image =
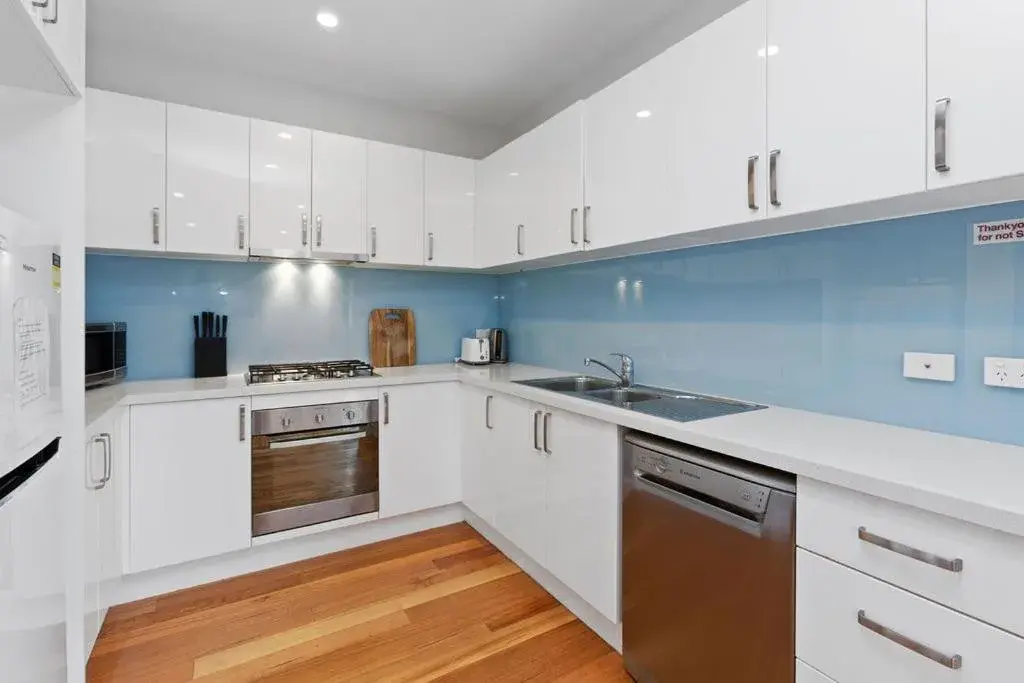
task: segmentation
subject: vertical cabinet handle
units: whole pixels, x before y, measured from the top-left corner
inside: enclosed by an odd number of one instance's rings
[[[570,241],[572,245],[578,245],[579,242],[576,236],[576,224],[579,211],[578,207],[573,207],[570,212]]]
[[[93,491],[97,491],[103,488],[105,484],[104,477],[97,479],[94,475],[93,470],[94,459],[92,449],[90,448],[86,462],[86,489]],[[105,443],[101,436],[96,435],[91,439],[90,444],[103,444],[105,449]],[[104,464],[104,476],[106,467]]]
[[[42,22],[49,24],[57,24],[59,17],[59,0],[54,0],[54,8],[52,17],[48,18],[42,18]],[[37,0],[33,0],[32,5],[37,8],[46,9],[49,5],[49,0],[44,0],[42,3]]]
[[[377,258],[377,229],[375,226],[371,226],[370,230],[371,236],[371,258]]]
[[[760,210],[756,200],[756,170],[759,159],[759,155],[751,155],[747,161],[747,205],[750,210],[755,211]]]
[[[591,206],[584,206],[583,213],[582,230],[583,244],[588,246],[591,242],[589,238],[589,227]]]
[[[493,395],[488,395],[485,400],[485,425],[488,430],[493,430],[493,426],[491,422],[491,408],[493,400]]]
[[[887,627],[869,618],[864,610],[859,610],[857,616],[858,622],[862,627],[930,660],[952,670],[961,670],[963,661],[959,654],[947,655]]]
[[[549,412],[544,414],[543,423],[543,452],[548,455],[552,454],[550,447],[550,426],[552,414]]]
[[[934,139],[935,154],[935,170],[940,173],[946,173],[950,171],[947,155],[947,135],[948,111],[951,100],[947,97],[936,100],[934,132],[935,140]]]
[[[778,158],[781,153],[781,149],[775,149],[770,151],[769,156],[769,173],[770,195],[770,203],[777,208],[782,206],[778,196]]]
[[[523,239],[524,225],[519,223],[516,227],[516,255],[521,256],[525,255],[523,243]]]
[[[239,441],[243,442],[246,441],[246,407],[244,404],[239,407]]]
[[[428,261],[434,261],[434,256],[435,234],[431,232],[432,233],[428,233]]]
[[[384,392],[382,395],[383,401],[383,424],[387,425],[390,424],[390,401],[388,392]]]
[[[160,211],[159,207],[154,207],[151,212],[152,222],[152,229],[153,245],[160,245]]]
[[[237,219],[238,239],[238,246],[239,250],[244,250],[246,242],[245,227],[246,223],[244,215],[240,214]]]
[[[540,434],[539,422],[543,412],[541,411],[535,411],[533,415],[533,446],[535,451],[541,451],[541,447],[539,442]]]
[[[104,474],[102,482],[104,486],[112,479],[112,436],[108,433],[100,433],[99,438],[103,441],[104,447]]]
[[[309,225],[308,214],[304,213],[301,215],[302,227],[301,232],[302,242],[302,246],[308,246],[308,229]]]
[[[315,219],[316,235],[316,244],[317,248],[322,247],[323,241],[323,226],[322,215],[317,215]]]

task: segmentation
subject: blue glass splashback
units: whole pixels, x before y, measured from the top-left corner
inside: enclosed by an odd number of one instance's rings
[[[971,224],[1024,216],[1022,202],[798,234],[507,275],[500,278],[501,325],[509,329],[513,361],[584,372],[583,358],[619,351],[633,355],[639,382],[1023,445],[1024,392],[983,386],[983,356],[1024,356],[1024,244],[972,246]],[[909,350],[957,355],[957,379],[953,384],[903,379],[902,354]]]
[[[206,309],[229,316],[228,372],[242,373],[249,364],[323,359],[368,358],[368,320],[371,309],[382,307],[410,307],[416,315],[419,363],[449,362],[459,354],[461,337],[472,335],[476,328],[497,324],[497,277],[482,275],[380,270],[286,263],[261,264],[89,255],[86,264],[86,315],[88,321],[127,321],[129,332],[128,355],[129,379],[179,378],[192,376],[192,315]]]

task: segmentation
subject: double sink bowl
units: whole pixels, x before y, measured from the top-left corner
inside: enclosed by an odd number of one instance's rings
[[[764,409],[764,406],[692,393],[639,385],[624,387],[615,381],[585,376],[572,376],[519,381],[515,384],[537,388],[680,422],[687,422]]]

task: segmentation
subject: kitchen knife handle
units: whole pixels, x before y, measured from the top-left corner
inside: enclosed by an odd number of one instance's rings
[[[227,337],[228,321],[228,315],[224,315],[222,318],[222,337],[225,338]]]
[[[220,316],[215,314],[214,319],[214,337],[218,338],[221,336],[220,331]]]
[[[199,315],[193,315],[194,334],[196,339],[198,339],[200,335],[199,320]]]

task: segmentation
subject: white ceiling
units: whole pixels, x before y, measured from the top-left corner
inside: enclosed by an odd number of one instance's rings
[[[670,16],[697,2],[674,0],[88,0],[89,49],[115,47],[124,60],[135,54],[208,66],[213,69],[290,82],[335,93],[374,100],[408,110],[439,114],[464,122],[496,129],[508,127],[612,56],[632,49]],[[327,7],[341,16],[342,26],[332,33],[321,28],[315,21],[316,12]]]

